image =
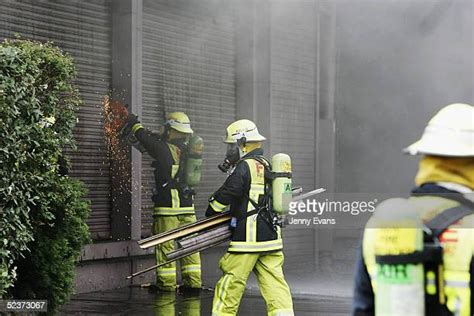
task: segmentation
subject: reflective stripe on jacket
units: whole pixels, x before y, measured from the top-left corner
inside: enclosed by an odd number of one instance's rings
[[[237,225],[234,229],[232,239],[228,251],[231,252],[239,252],[243,253],[276,251],[282,249],[282,243],[280,226],[273,230],[273,225],[265,220],[264,216],[255,214],[247,217],[245,215],[247,212],[253,210],[254,206],[250,199],[258,204],[259,196],[264,194],[265,177],[265,166],[261,163],[252,157],[262,157],[263,153],[263,149],[256,149],[249,153],[238,163],[233,172],[226,180],[223,186],[213,194],[207,211],[205,216],[211,216],[222,211],[229,206],[233,216],[237,218]]]
[[[153,158],[153,162],[156,191],[152,198],[154,205],[154,215],[171,215],[194,214],[195,212],[193,200],[193,196],[183,194],[182,190],[175,180],[180,165],[182,148],[176,145],[160,139],[157,135],[152,133],[148,130],[143,128],[142,124],[135,124],[132,128],[136,137],[145,148],[148,154]]]

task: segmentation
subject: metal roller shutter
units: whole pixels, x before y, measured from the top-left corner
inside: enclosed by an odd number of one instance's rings
[[[194,131],[205,139],[205,148],[202,181],[197,190],[196,202],[197,214],[201,214],[206,206],[209,195],[220,186],[226,177],[217,169],[217,164],[222,160],[225,148],[221,142],[226,127],[235,117],[235,84],[233,22],[231,12],[227,8],[215,9],[216,2],[212,5],[204,1],[150,1],[143,2],[143,96],[142,121],[150,129],[157,130],[164,120],[163,114],[179,110],[186,112],[190,117]],[[150,157],[146,153],[143,157],[142,172],[142,235],[146,236],[150,234],[153,206],[151,199],[154,183]]]
[[[88,221],[91,232],[95,239],[105,239],[110,237],[110,213],[111,215],[109,166],[102,125],[102,100],[109,90],[111,79],[111,48],[110,11],[106,0],[69,1],[65,0],[53,1],[27,1],[3,0],[1,4],[0,17],[0,38],[12,37],[17,33],[22,37],[42,41],[52,41],[64,50],[72,55],[76,63],[78,74],[77,82],[84,104],[79,113],[79,122],[75,130],[75,134],[79,150],[71,156],[72,166],[71,175],[85,182],[89,190],[89,197],[92,203],[92,213]]]

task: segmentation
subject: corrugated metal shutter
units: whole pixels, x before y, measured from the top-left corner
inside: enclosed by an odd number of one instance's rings
[[[180,110],[186,112],[190,117],[194,131],[205,139],[205,149],[202,182],[197,190],[196,203],[198,214],[202,214],[209,195],[223,183],[225,177],[217,168],[217,164],[222,160],[225,149],[221,141],[226,127],[235,117],[235,86],[233,21],[231,12],[226,8],[216,10],[216,3],[191,1],[144,1],[143,9],[143,123],[152,130],[157,130],[164,120],[163,113]],[[144,236],[150,234],[153,206],[151,199],[154,182],[150,158],[146,153],[143,157],[142,192],[142,232]]]
[[[51,41],[73,56],[78,70],[78,76],[77,83],[85,105],[79,110],[79,122],[75,130],[75,134],[78,145],[78,152],[72,155],[72,168],[71,175],[80,179],[85,182],[89,190],[89,197],[92,202],[92,213],[88,221],[94,239],[110,238],[110,215],[111,211],[109,166],[102,127],[102,99],[108,92],[111,80],[111,48],[110,11],[106,0],[65,1],[31,1],[3,0],[1,4],[0,17],[0,38],[12,37],[17,33],[22,37],[42,41]]]
[[[280,152],[288,153],[292,157],[293,185],[302,186],[306,192],[315,188],[315,129],[316,105],[315,96],[316,78],[315,74],[316,52],[316,33],[314,4],[310,2],[304,2],[272,1],[271,6],[271,92],[272,99],[271,128],[271,147],[273,154]],[[313,227],[301,229],[290,225],[285,230],[285,252],[290,264],[285,265],[289,269],[297,269],[298,265],[313,260],[315,252]]]

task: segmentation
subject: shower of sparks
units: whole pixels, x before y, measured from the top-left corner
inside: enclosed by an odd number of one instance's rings
[[[103,103],[104,126],[104,130],[107,148],[107,155],[112,167],[112,179],[118,183],[122,192],[130,190],[130,181],[131,175],[129,153],[128,146],[120,138],[120,131],[126,122],[127,121],[128,113],[127,109],[119,101],[112,101],[109,97],[105,97]],[[112,198],[115,199],[114,195]]]

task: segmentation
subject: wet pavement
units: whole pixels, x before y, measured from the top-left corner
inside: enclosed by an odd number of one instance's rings
[[[62,308],[60,315],[147,315],[166,316],[177,315],[188,316],[211,315],[213,292],[209,290],[204,290],[199,293],[158,293],[148,288],[130,287],[107,291],[79,294],[72,297],[71,301]],[[302,295],[294,295],[294,303],[295,315],[348,315],[350,311],[350,297],[300,294]],[[267,315],[264,301],[258,292],[251,290],[246,292],[240,304],[239,315]]]

